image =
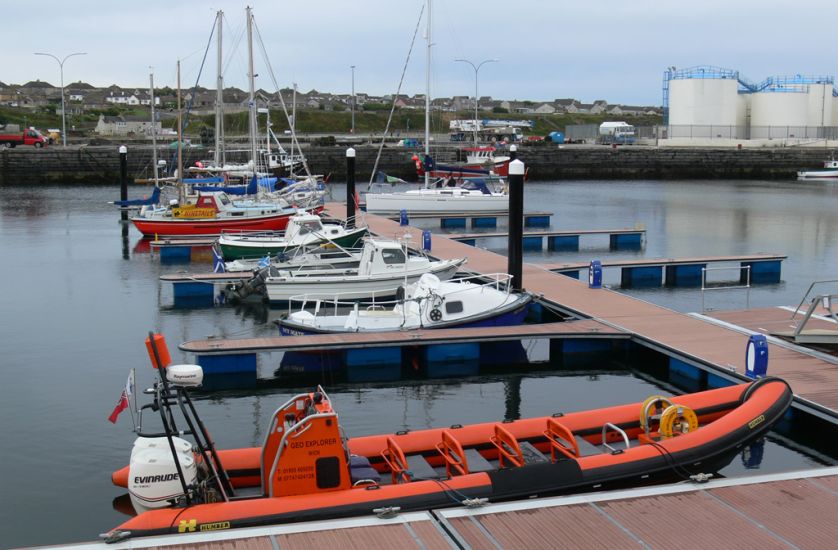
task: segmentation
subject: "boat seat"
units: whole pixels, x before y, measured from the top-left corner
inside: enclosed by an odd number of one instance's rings
[[[545,455],[529,442],[523,441],[518,442],[526,465],[541,463],[550,462],[549,457]]]
[[[578,436],[575,438],[579,449],[579,454],[581,457],[601,454],[605,451],[603,449],[589,442],[581,436]]]
[[[422,454],[415,454],[413,455],[406,455],[408,470],[410,471],[412,480],[439,479],[442,477],[427,461]]]
[[[365,457],[357,455],[351,455],[349,460],[350,478],[353,484],[362,480],[370,480],[376,483],[380,483],[380,474],[371,465],[368,459]]]
[[[468,467],[469,473],[483,472],[497,469],[474,448],[469,448],[464,450],[466,459],[468,463]]]

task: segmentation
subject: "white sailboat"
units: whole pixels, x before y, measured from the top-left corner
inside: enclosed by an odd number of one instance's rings
[[[486,181],[478,179],[465,181],[461,184],[450,186],[448,181],[438,181],[436,185],[431,186],[430,175],[426,170],[424,177],[424,186],[420,189],[397,192],[366,193],[366,211],[372,213],[397,213],[405,209],[408,213],[425,214],[463,212],[486,212],[499,213],[508,212],[509,204],[505,187],[500,191],[489,188]],[[426,36],[427,42],[425,111],[425,157],[430,156],[430,91],[431,41],[432,17],[431,0],[427,1]]]

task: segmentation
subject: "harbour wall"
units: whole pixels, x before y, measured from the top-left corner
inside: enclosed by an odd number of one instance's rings
[[[521,146],[519,156],[528,166],[530,180],[608,179],[793,179],[800,168],[820,166],[830,152],[822,148],[693,148],[622,146],[615,148],[604,146]],[[63,184],[113,184],[119,182],[119,154],[116,146],[79,146],[63,148],[54,146],[46,149],[18,148],[0,150],[0,185]],[[305,151],[312,174],[332,174],[331,181],[344,181],[346,172],[345,147],[309,147]],[[399,147],[383,148],[378,169],[409,181],[417,179],[411,156],[419,151]],[[130,149],[128,155],[128,171],[131,178],[152,177],[152,147],[137,146]],[[378,147],[361,145],[355,146],[358,181],[366,181],[374,166]],[[208,156],[206,149],[185,149],[184,165],[188,166]],[[437,162],[455,161],[456,151],[448,148],[435,154]],[[160,148],[159,157],[173,165],[172,151]],[[228,154],[228,161],[241,161],[243,153]]]

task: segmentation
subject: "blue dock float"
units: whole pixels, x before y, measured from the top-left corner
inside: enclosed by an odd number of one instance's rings
[[[424,361],[427,375],[433,377],[455,377],[476,375],[479,371],[480,349],[480,344],[476,342],[464,343],[438,344],[427,345],[423,349]]]
[[[446,217],[440,219],[441,228],[462,228],[466,227],[466,217]]]
[[[497,227],[497,217],[493,216],[491,217],[473,217],[470,225],[474,228]]]
[[[640,250],[642,247],[642,233],[638,232],[636,233],[631,233],[611,234],[609,238],[610,250]]]
[[[546,239],[548,251],[578,251],[581,235],[609,235],[609,250],[638,250],[642,248],[644,229],[594,229],[572,230],[551,230],[535,230],[525,231],[523,235],[523,249],[529,251],[542,250],[544,239]],[[509,237],[507,232],[482,232],[477,233],[447,234],[447,238],[474,246],[478,238],[490,238]],[[475,222],[479,219],[475,218],[472,226],[477,227]],[[459,222],[459,227],[463,226],[464,220]]]
[[[668,265],[665,269],[665,274],[664,285],[671,287],[679,287],[700,286],[702,278],[702,270],[706,268],[706,264],[683,264],[679,265]]]
[[[345,356],[346,375],[349,382],[386,381],[392,381],[401,379],[402,349],[399,347],[382,347],[380,348],[369,348],[347,349]]]
[[[781,263],[778,259],[769,261],[753,261],[741,262],[740,280],[740,284],[746,284],[748,280],[748,269],[745,267],[750,267],[750,284],[768,284],[779,283],[781,280]]]
[[[548,250],[553,251],[579,251],[579,235],[561,235],[557,236],[548,236]]]
[[[524,227],[549,227],[551,215],[547,214],[529,214],[531,215],[524,214]]]
[[[621,274],[621,286],[624,288],[648,288],[661,286],[663,271],[663,266],[658,265],[656,266],[623,267]]]
[[[542,242],[542,237],[538,236],[526,236],[526,235],[522,237],[522,250],[527,251],[541,251],[543,247]]]
[[[255,376],[257,369],[257,358],[256,353],[243,353],[241,354],[216,354],[196,355],[196,361],[203,369],[206,375],[223,374],[232,374],[253,373]]]
[[[189,263],[191,260],[191,246],[187,245],[182,246],[168,246],[159,248],[159,255],[161,263],[167,264],[178,263]]]

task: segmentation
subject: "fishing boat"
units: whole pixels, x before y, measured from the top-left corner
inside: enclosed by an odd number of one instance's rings
[[[201,384],[203,375],[200,365],[172,365],[162,336],[150,334],[146,345],[159,379],[150,391],[154,401],[141,409],[159,412],[162,431],[148,432],[141,422],[128,465],[111,474],[114,485],[127,488],[137,514],[103,536],[111,543],[132,537],[248,527],[374,514],[385,514],[458,506],[476,507],[485,503],[686,479],[711,474],[729,463],[745,446],[763,436],[790,406],[794,395],[785,380],[774,378],[674,397],[652,396],[643,402],[563,414],[547,412],[539,417],[389,433],[347,438],[334,403],[322,387],[294,396],[274,411],[261,446],[218,451],[189,396],[189,389]],[[195,444],[182,438],[190,434]]]
[[[330,223],[324,224],[319,216],[302,210],[290,218],[284,232],[277,232],[223,231],[216,242],[225,261],[252,258],[262,258],[266,255],[287,254],[293,253],[298,248],[330,243],[334,246],[353,248],[357,246],[368,233],[367,226],[353,227],[342,224]]]
[[[797,172],[797,180],[838,180],[838,161],[833,158],[824,161],[821,169],[805,169]]]
[[[314,300],[318,299],[327,300],[350,289],[356,299],[394,296],[400,286],[416,282],[424,273],[431,273],[442,279],[450,279],[465,262],[465,258],[446,260],[432,260],[425,256],[409,255],[405,245],[398,241],[379,239],[368,239],[364,241],[358,269],[270,269],[264,280],[265,293],[271,303],[284,303],[295,297],[304,296]]]
[[[341,303],[339,295],[333,300],[315,304],[313,313],[307,309],[311,301],[303,298],[299,310],[291,312],[275,321],[282,335],[299,335],[325,333],[360,332],[380,332],[402,330],[496,326],[511,326],[521,324],[525,318],[532,296],[527,293],[513,292],[509,284],[511,276],[507,274],[484,275],[444,281],[431,274],[425,274],[416,282],[404,288],[403,298],[391,305],[378,303],[361,307],[357,301]],[[343,313],[346,307],[351,308],[349,312]]]
[[[131,218],[132,223],[144,236],[167,236],[171,237],[194,236],[217,236],[224,230],[250,230],[261,231],[285,229],[291,216],[295,215],[298,210],[280,202],[263,202],[256,200],[249,200],[233,202],[226,193],[219,191],[199,191],[195,200],[183,205],[176,203],[163,206],[147,205],[142,208],[137,216]],[[318,213],[323,208],[319,206],[312,210]]]

